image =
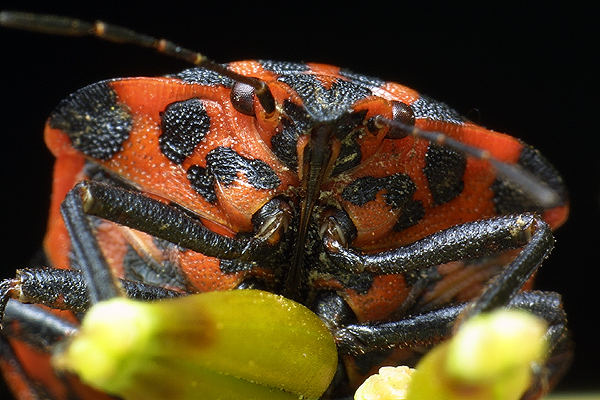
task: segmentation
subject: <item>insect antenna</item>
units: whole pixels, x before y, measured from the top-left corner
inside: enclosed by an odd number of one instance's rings
[[[501,161],[496,158],[487,150],[479,148],[463,143],[448,136],[440,132],[423,130],[413,125],[406,124],[397,120],[392,120],[381,116],[377,116],[375,122],[380,127],[386,126],[393,130],[393,138],[400,138],[411,136],[444,146],[469,156],[489,162],[495,169],[497,174],[519,187],[523,193],[540,206],[544,208],[552,208],[560,203],[560,197],[558,193],[543,182],[533,174],[520,166]]]
[[[275,101],[271,92],[265,82],[259,79],[242,75],[229,70],[224,66],[209,59],[205,55],[178,45],[168,40],[139,33],[127,28],[99,21],[89,22],[70,17],[12,11],[1,11],[0,16],[0,26],[57,35],[72,36],[94,36],[103,40],[121,43],[132,44],[137,46],[151,48],[162,54],[179,59],[196,66],[206,68],[240,83],[251,86],[266,114],[272,114],[275,110]]]

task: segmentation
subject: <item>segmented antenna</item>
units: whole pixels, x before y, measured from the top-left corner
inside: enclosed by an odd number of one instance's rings
[[[57,35],[72,36],[94,36],[103,40],[121,43],[132,44],[137,46],[151,48],[162,54],[182,60],[188,63],[208,69],[241,83],[251,86],[254,90],[257,97],[266,114],[272,114],[275,110],[275,101],[267,85],[262,80],[242,75],[229,70],[224,66],[209,59],[203,54],[180,46],[166,39],[161,39],[139,33],[127,28],[98,21],[93,23],[69,17],[11,11],[1,11],[0,16],[0,26]]]
[[[537,204],[544,208],[551,208],[560,204],[560,198],[559,194],[530,172],[520,166],[504,162],[497,159],[487,150],[468,145],[452,138],[440,132],[422,130],[413,125],[408,125],[398,121],[385,118],[377,115],[375,123],[381,126],[387,126],[396,130],[395,138],[410,136],[423,139],[433,143],[439,144],[480,160],[484,160],[490,163],[495,169],[498,175],[508,180],[518,186],[522,192]]]
[[[248,85],[253,88],[258,99],[266,114],[272,114],[275,110],[275,100],[267,85],[260,79],[245,76],[229,70],[224,66],[209,59],[201,53],[187,49],[165,39],[160,39],[133,31],[127,28],[98,21],[92,23],[69,17],[10,11],[1,11],[0,16],[0,25],[12,28],[34,31],[50,34],[70,36],[94,36],[104,40],[120,43],[132,44],[137,46],[151,48],[162,54],[182,60],[188,63],[208,69],[227,77],[237,82]],[[407,136],[417,137],[435,143],[440,144],[481,160],[486,160],[495,168],[498,174],[518,186],[525,194],[542,207],[547,208],[555,206],[560,203],[559,195],[553,190],[528,171],[518,166],[501,161],[493,157],[489,151],[474,147],[460,142],[449,137],[442,133],[422,130],[412,125],[408,125],[395,120],[390,120],[379,116],[375,122],[380,125],[396,128]]]

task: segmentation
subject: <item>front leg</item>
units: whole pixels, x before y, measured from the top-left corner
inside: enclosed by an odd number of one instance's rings
[[[84,181],[76,185],[67,195],[61,208],[71,241],[74,255],[74,267],[81,268],[92,303],[119,295],[123,292],[107,264],[88,221],[88,216],[93,215],[135,229],[194,251],[224,260],[251,261],[259,259],[271,259],[276,257],[281,246],[281,241],[270,242],[286,224],[287,212],[285,205],[275,199],[268,203],[257,214],[254,235],[250,234],[232,238],[217,234],[204,226],[201,221],[180,208],[149,197],[142,193],[92,181]],[[267,211],[272,211],[265,217],[261,216]]]

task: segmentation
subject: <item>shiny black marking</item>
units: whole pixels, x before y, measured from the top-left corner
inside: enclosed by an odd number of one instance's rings
[[[386,177],[378,178],[367,176],[359,178],[346,186],[342,193],[342,198],[358,206],[362,206],[368,202],[375,200],[377,193],[385,189],[384,200],[394,209],[402,211],[398,216],[398,220],[394,227],[394,231],[400,231],[416,224],[424,217],[425,213],[424,208],[421,201],[411,199],[416,190],[416,186],[409,176],[401,173],[399,173]]]
[[[464,187],[464,183],[463,179],[466,166],[466,159],[465,155],[440,145],[430,144],[426,153],[425,158],[426,165],[423,170],[428,182],[429,187],[433,200],[436,205],[444,204],[458,196],[462,191]]]
[[[380,178],[377,178],[369,176],[365,176],[357,179],[345,187],[342,193],[342,198],[351,203],[358,206],[362,206],[368,202],[375,200],[376,195],[384,186]]]
[[[237,174],[241,173],[245,176],[249,184],[258,189],[274,189],[279,186],[281,182],[277,175],[269,165],[263,161],[258,159],[249,159],[240,155],[232,149],[227,147],[217,147],[208,153],[206,157],[206,168],[196,165],[191,166],[187,172],[187,176],[194,190],[204,197],[207,201],[212,202],[216,201],[216,196],[214,186],[217,180],[220,184],[229,185],[239,178]]]
[[[187,171],[187,177],[193,189],[210,203],[214,203],[217,199],[214,187],[214,175],[210,173],[207,169],[198,165],[192,165]]]
[[[163,287],[167,286],[176,288],[185,289],[185,280],[176,265],[170,261],[159,262],[151,258],[150,256],[144,257],[137,253],[132,247],[128,245],[126,253],[123,260],[123,264],[125,275],[125,279],[142,282],[153,285]],[[166,243],[158,247],[165,247],[170,245]],[[155,239],[155,242],[164,242],[159,239]]]
[[[402,208],[402,213],[399,215],[398,220],[394,227],[395,231],[399,232],[412,226],[416,225],[425,215],[425,210],[423,205],[421,201],[417,200],[408,200]]]
[[[298,161],[297,156],[297,142],[300,135],[306,132],[310,125],[310,119],[303,107],[299,106],[288,100],[284,100],[283,107],[284,118],[282,118],[282,123],[283,129],[271,138],[271,147],[274,154],[287,166],[292,170],[296,170]]]
[[[422,96],[410,105],[413,109],[415,118],[422,118],[458,124],[463,124],[465,121],[463,117],[457,112],[445,104],[432,99],[426,96]]]
[[[126,105],[119,102],[116,94],[110,85],[108,80],[90,85],[79,90],[62,100],[50,116],[49,123],[52,128],[64,131],[69,137],[74,148],[91,157],[102,160],[107,160],[122,149],[122,145],[129,137],[132,126],[132,119],[130,111]]]
[[[342,198],[358,206],[362,206],[368,202],[375,200],[377,193],[382,190],[386,190],[384,197],[387,204],[396,209],[402,208],[412,197],[416,190],[416,186],[408,175],[399,173],[390,176],[378,178],[367,176],[359,178],[346,186],[342,193]]]
[[[563,204],[565,204],[568,200],[568,195],[566,187],[560,174],[540,152],[534,148],[528,145],[524,145],[517,163],[532,173],[557,193]]]
[[[362,158],[362,154],[357,139],[361,132],[358,128],[362,123],[367,111],[363,111],[355,112],[343,115],[336,123],[335,135],[340,140],[341,144],[340,152],[335,162],[332,173],[334,176],[344,171],[346,171],[360,164]]]
[[[188,100],[172,103],[166,107],[165,111],[161,115],[162,120],[161,125],[162,132],[159,138],[159,146],[161,151],[168,159],[177,164],[181,164],[186,158],[190,156],[197,145],[203,140],[210,128],[210,118],[207,113],[201,100],[196,98],[193,98]]]
[[[564,205],[568,200],[568,195],[563,181],[560,175],[554,168],[541,154],[541,153],[532,147],[524,145],[517,164],[521,166],[545,183],[557,193]],[[531,211],[543,211],[543,207],[540,206],[523,193],[521,189],[507,180],[500,179],[496,179],[491,186],[494,196],[493,200],[495,205],[496,211],[500,214],[507,214],[516,212]]]
[[[238,178],[238,174],[241,172],[252,186],[257,189],[276,189],[281,183],[277,175],[267,163],[258,159],[249,159],[240,155],[233,149],[226,147],[218,147],[207,154],[206,159],[208,168],[218,181],[228,186]]]
[[[217,86],[219,85],[227,87],[232,87],[235,82],[231,78],[223,76],[214,71],[201,68],[190,68],[175,74],[167,75],[166,77],[179,79],[187,83],[210,86]]]

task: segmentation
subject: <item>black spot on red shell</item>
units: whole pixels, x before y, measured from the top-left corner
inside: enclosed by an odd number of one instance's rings
[[[239,179],[238,175],[240,172],[255,189],[274,189],[278,187],[281,182],[279,178],[272,168],[265,162],[261,160],[245,158],[232,149],[227,147],[218,147],[208,153],[206,157],[207,167],[210,171],[220,183],[228,185]]]
[[[563,179],[553,166],[543,157],[539,151],[528,145],[524,145],[518,160],[517,164],[538,178],[557,194],[560,200],[558,204],[566,204],[568,201],[568,194]],[[543,211],[543,207],[539,206],[536,202],[531,199],[516,185],[508,180],[497,178],[491,186],[494,195],[493,199],[496,211],[500,214],[505,214],[529,211]]]
[[[214,187],[214,176],[207,171],[207,169],[198,165],[191,165],[187,171],[187,177],[193,189],[199,194],[203,197],[209,202],[214,203],[216,200],[216,195]]]
[[[234,81],[230,78],[222,75],[214,71],[199,67],[195,67],[187,69],[175,74],[167,75],[166,77],[179,79],[187,83],[189,83],[207,86],[218,86],[233,87]]]
[[[193,98],[188,100],[172,103],[166,107],[165,111],[161,115],[161,134],[159,138],[159,146],[161,151],[168,159],[177,164],[181,164],[186,158],[190,156],[197,145],[203,140],[210,128],[210,118],[207,113],[201,100],[196,98]]]
[[[119,101],[115,92],[110,85],[110,81],[103,81],[80,89],[63,100],[51,114],[49,120],[49,125],[66,133],[70,139],[73,147],[87,156],[101,160],[108,160],[122,149],[123,144],[129,137],[132,126],[132,118],[129,108]]]
[[[339,154],[335,162],[332,172],[333,176],[337,175],[354,167],[360,164],[362,160],[362,155],[361,148],[358,142],[358,138],[362,129],[358,129],[362,124],[366,114],[366,110],[361,111],[355,112],[342,115],[336,122],[335,135],[339,139],[341,144]]]
[[[423,170],[428,182],[429,190],[436,205],[447,203],[456,197],[463,191],[464,185],[463,179],[466,166],[466,157],[462,154],[446,147],[434,144],[430,144],[425,157],[426,164]]]
[[[394,228],[395,231],[401,231],[417,224],[425,215],[425,210],[422,202],[418,200],[408,200],[402,208],[402,212],[399,216]]]
[[[196,165],[191,166],[187,171],[187,175],[190,182],[195,191],[204,197],[207,201],[212,202],[216,201],[216,193],[213,185],[218,181],[219,183],[227,186],[237,180],[245,178],[250,185],[257,189],[274,189],[278,187],[281,182],[279,178],[272,168],[265,162],[261,160],[245,158],[232,149],[227,147],[217,147],[208,153],[206,157],[206,168]]]
[[[286,61],[259,60],[259,62],[264,69],[273,72],[278,75],[282,74],[297,73],[306,71],[309,69],[307,65],[303,63]]]
[[[411,107],[414,113],[414,117],[417,119],[421,118],[458,124],[464,124],[464,118],[456,111],[444,103],[437,101],[426,96],[420,96],[416,101],[411,104]]]
[[[377,88],[383,86],[385,83],[385,81],[379,78],[356,73],[350,70],[342,68],[339,72],[340,75],[350,80],[365,86],[372,88]]]
[[[399,173],[386,177],[382,177],[378,178],[370,176],[361,177],[350,183],[342,192],[342,198],[351,203],[358,206],[362,206],[376,199],[376,195],[381,191],[386,191],[383,195],[384,200],[391,208],[399,211],[398,220],[394,228],[397,232],[418,223],[424,216],[424,209],[422,203],[412,198],[416,190],[416,186],[410,177],[405,174]]]
[[[384,198],[387,204],[394,208],[400,208],[408,201],[409,201],[416,190],[416,187],[411,178],[405,174],[399,173],[390,176],[377,178],[370,176],[366,176],[356,179],[345,187],[342,193],[342,198],[351,203],[358,206],[364,206],[367,202],[375,200],[377,193],[385,189]]]

